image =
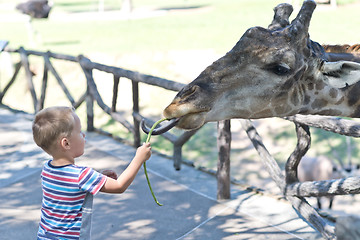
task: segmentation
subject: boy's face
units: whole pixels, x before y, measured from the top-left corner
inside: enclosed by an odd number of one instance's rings
[[[81,125],[79,117],[74,113],[73,112],[73,116],[75,121],[74,128],[71,135],[68,139],[70,143],[72,156],[74,158],[81,156],[84,152],[85,142],[85,135],[81,130]]]

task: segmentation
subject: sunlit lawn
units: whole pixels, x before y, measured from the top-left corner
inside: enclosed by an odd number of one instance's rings
[[[224,0],[220,1],[212,0],[192,0],[156,1],[144,0],[134,1],[134,13],[144,8],[143,15],[150,14],[150,10],[181,8],[175,13],[157,17],[138,19],[105,21],[95,17],[86,19],[81,13],[91,11],[96,13],[98,1],[81,0],[77,1],[63,0],[55,0],[53,9],[48,20],[33,20],[33,27],[41,35],[42,43],[38,44],[37,49],[66,53],[74,55],[91,53],[95,51],[110,54],[119,54],[149,51],[166,51],[176,49],[214,49],[220,53],[224,53],[232,47],[247,28],[258,25],[266,27],[272,21],[273,7],[282,2],[278,0]],[[346,6],[339,6],[336,10],[326,9],[321,5],[316,9],[311,23],[310,34],[314,40],[324,43],[356,43],[360,38],[360,32],[355,30],[360,23],[358,16],[360,6],[350,7]],[[28,48],[29,44],[25,21],[10,21],[1,23],[0,39],[8,39],[13,47],[23,46]],[[121,1],[117,0],[105,0],[105,13],[110,11],[119,10]],[[67,21],[68,17],[76,14],[81,18],[71,22]],[[0,14],[4,14],[17,11],[10,9],[0,9]],[[189,8],[195,12],[184,13],[185,8]],[[1,0],[0,4],[9,1]],[[291,17],[295,17],[296,11]],[[199,11],[198,7],[204,10]]]

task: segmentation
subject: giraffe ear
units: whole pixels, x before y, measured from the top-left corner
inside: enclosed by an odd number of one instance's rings
[[[360,64],[358,63],[347,61],[340,61],[336,62],[325,62],[322,69],[323,74],[326,78],[329,84],[330,85],[336,88],[342,88],[356,83],[360,81]]]

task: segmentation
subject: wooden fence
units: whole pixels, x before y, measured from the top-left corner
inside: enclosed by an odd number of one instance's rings
[[[140,145],[140,132],[139,127],[140,121],[144,118],[147,124],[152,124],[154,121],[147,119],[139,113],[139,82],[159,87],[167,90],[178,91],[185,85],[180,83],[120,68],[93,62],[89,59],[81,55],[77,57],[49,52],[43,52],[27,50],[21,47],[18,50],[10,49],[5,50],[11,53],[18,53],[21,60],[15,64],[15,70],[13,75],[8,83],[0,93],[0,104],[3,104],[3,99],[9,89],[13,84],[17,77],[22,66],[25,71],[27,83],[31,94],[35,114],[44,107],[48,82],[48,76],[49,72],[53,75],[72,106],[76,109],[85,102],[87,115],[87,131],[102,130],[94,128],[94,101],[107,114],[113,119],[123,125],[128,131],[132,133],[134,141],[133,144],[136,147]],[[51,58],[73,62],[79,64],[86,78],[87,86],[84,86],[84,92],[79,99],[75,100],[68,89],[63,80],[51,62]],[[120,78],[126,78],[132,81],[132,85],[133,105],[132,109],[133,113],[133,123],[129,122],[117,112],[118,91]],[[104,103],[103,99],[98,90],[93,77],[93,69],[112,74],[113,78],[112,105],[110,106]],[[163,134],[163,137],[170,141],[174,147],[174,152],[173,156],[175,169],[179,170],[181,166],[181,151],[182,147],[196,131],[185,132],[179,136],[169,133]],[[42,57],[44,61],[44,68],[40,98],[34,88],[33,75],[30,69],[29,56],[32,55]]]
[[[116,67],[109,66],[93,62],[89,59],[81,55],[76,57],[48,52],[29,51],[21,47],[17,50],[6,49],[9,53],[20,54],[20,61],[15,64],[15,70],[13,76],[0,93],[0,104],[17,77],[20,69],[24,67],[28,85],[32,98],[34,112],[41,110],[44,106],[48,81],[48,73],[52,73],[71,104],[76,108],[85,102],[87,117],[87,131],[99,130],[94,127],[94,102],[113,119],[121,124],[131,132],[134,140],[133,144],[135,148],[140,145],[140,121],[145,117],[141,115],[139,108],[139,83],[144,83],[172,91],[179,91],[184,85],[180,83]],[[298,141],[295,149],[288,159],[285,168],[285,177],[275,160],[270,154],[264,145],[254,126],[250,120],[241,120],[242,125],[259,154],[262,161],[269,173],[284,195],[292,204],[295,210],[327,239],[336,239],[335,223],[323,217],[311,206],[307,202],[304,197],[313,197],[354,194],[360,193],[360,177],[354,177],[325,181],[300,183],[297,179],[297,167],[301,159],[310,147],[311,140],[309,126],[319,128],[336,133],[353,137],[360,137],[360,127],[359,122],[332,117],[308,116],[297,115],[286,119],[295,123]],[[218,182],[218,199],[230,199],[230,157],[231,143],[230,120],[218,122],[218,149],[219,157],[217,174]],[[79,64],[86,78],[87,84],[83,94],[75,101],[64,82],[52,64],[51,58],[69,61]],[[133,123],[129,122],[117,112],[117,96],[120,78],[128,78],[132,83],[133,105],[132,109]],[[94,69],[112,74],[113,78],[112,102],[111,107],[105,104],[96,86],[93,75]],[[182,158],[182,147],[197,131],[186,131],[177,136],[168,132],[162,135],[173,144],[173,156],[175,169],[180,170]],[[30,54],[44,58],[44,69],[40,97],[36,93],[29,61]],[[356,230],[359,226],[346,224],[338,231],[358,237],[360,237]],[[154,121],[145,118],[147,124],[151,125]]]

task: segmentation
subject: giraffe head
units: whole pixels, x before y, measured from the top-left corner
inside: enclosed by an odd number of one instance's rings
[[[193,81],[186,86],[177,94],[172,102],[164,111],[164,116],[170,119],[175,118],[180,119],[177,126],[184,129],[192,129],[200,127],[207,122],[236,118],[253,119],[260,118],[290,116],[296,114],[315,114],[341,116],[360,116],[360,107],[347,107],[351,104],[359,105],[360,85],[356,82],[360,81],[360,63],[342,61],[336,62],[327,62],[326,55],[323,48],[317,43],[310,40],[308,30],[312,14],[316,6],[315,2],[311,0],[306,0],[297,16],[290,24],[288,19],[292,11],[292,6],[288,4],[280,4],[274,9],[275,13],[273,21],[268,28],[254,27],[247,30],[231,51],[208,67]],[[347,96],[346,91],[352,91],[352,96]]]

